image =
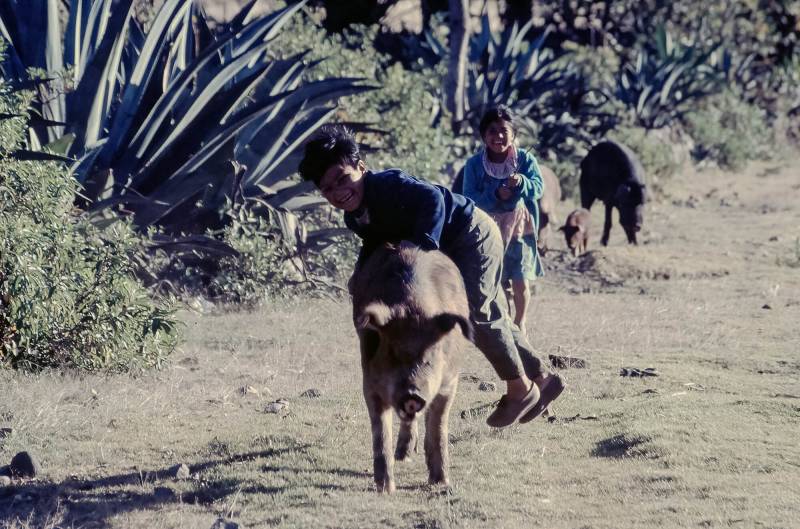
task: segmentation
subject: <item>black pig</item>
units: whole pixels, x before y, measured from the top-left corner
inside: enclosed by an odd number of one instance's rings
[[[608,244],[611,221],[612,208],[617,208],[619,212],[619,220],[631,244],[637,244],[636,233],[641,229],[643,221],[643,210],[646,199],[646,188],[644,182],[644,169],[636,156],[626,145],[613,141],[603,141],[592,148],[581,163],[580,188],[582,208],[589,209],[596,198],[605,203],[605,220],[601,242],[604,246]]]

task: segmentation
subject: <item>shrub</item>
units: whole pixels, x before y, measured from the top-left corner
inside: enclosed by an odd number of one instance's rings
[[[638,157],[645,171],[646,181],[651,190],[658,192],[662,190],[664,181],[674,174],[679,168],[683,161],[676,151],[676,142],[670,129],[646,129],[630,125],[626,125],[616,128],[609,136],[613,139],[619,141],[629,147]]]
[[[176,344],[178,337],[174,312],[169,304],[153,301],[133,275],[131,258],[140,245],[129,224],[119,221],[101,229],[75,213],[72,206],[77,186],[64,167],[52,162],[15,160],[8,154],[22,146],[28,124],[25,110],[30,102],[30,95],[10,94],[4,83],[0,83],[0,114],[17,116],[0,120],[0,365],[32,370],[48,367],[71,367],[89,370],[128,370],[160,366]]]
[[[263,303],[301,294],[313,296],[330,293],[334,291],[342,292],[358,249],[354,234],[342,226],[341,211],[329,209],[325,211],[317,208],[300,216],[300,225],[315,226],[315,230],[311,232],[299,228],[301,243],[287,240],[286,231],[293,231],[296,227],[284,225],[288,218],[260,199],[251,199],[244,202],[227,205],[225,227],[205,234],[205,239],[217,242],[219,251],[213,260],[197,254],[190,238],[185,248],[164,250],[161,244],[149,244],[150,253],[137,264],[137,270],[147,285],[158,292],[176,295],[188,301],[199,296],[231,309],[250,309]],[[162,240],[161,234],[152,230],[148,237],[156,241]]]
[[[255,214],[252,209],[240,204],[229,209],[230,221],[223,230],[222,239],[239,253],[235,256],[225,257],[219,261],[219,266],[210,280],[208,287],[208,295],[217,301],[251,306],[266,298],[287,290],[289,282],[292,278],[297,279],[297,275],[303,268],[294,266],[292,248],[281,236],[281,230],[274,215],[269,212],[265,214]]]
[[[685,116],[686,128],[696,144],[692,154],[697,161],[712,160],[721,167],[733,170],[741,169],[749,160],[769,158],[773,136],[766,122],[766,114],[764,110],[744,102],[729,90],[719,96],[710,98],[697,110]]]

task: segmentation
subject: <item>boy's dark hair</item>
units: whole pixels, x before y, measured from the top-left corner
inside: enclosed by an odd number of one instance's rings
[[[299,165],[298,170],[302,178],[307,181],[312,181],[318,186],[323,175],[330,167],[341,164],[347,164],[355,167],[361,158],[358,145],[351,131],[343,125],[325,125],[316,132],[305,146],[304,156]]]
[[[509,124],[514,134],[517,135],[517,127],[515,118],[510,109],[504,105],[500,105],[489,109],[483,114],[479,124],[479,131],[481,138],[493,122],[502,120]]]

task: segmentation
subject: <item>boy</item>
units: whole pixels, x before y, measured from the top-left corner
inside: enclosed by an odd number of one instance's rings
[[[542,413],[551,401],[559,396],[565,386],[558,375],[545,373],[539,359],[534,356],[508,315],[501,285],[501,271],[504,249],[499,229],[490,217],[475,207],[472,201],[443,187],[424,182],[398,169],[376,172],[368,171],[351,132],[343,126],[325,126],[307,144],[298,170],[303,178],[314,182],[325,199],[334,207],[345,210],[345,224],[364,241],[356,267],[381,243],[408,241],[426,250],[440,250],[452,259],[463,276],[470,308],[470,318],[475,330],[475,345],[487,358],[499,376],[507,385],[506,393],[486,422],[492,427],[505,427],[517,421],[525,423]]]

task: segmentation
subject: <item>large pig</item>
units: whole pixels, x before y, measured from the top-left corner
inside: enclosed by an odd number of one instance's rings
[[[611,226],[612,209],[616,207],[619,212],[620,222],[627,236],[629,243],[637,244],[636,233],[641,230],[643,219],[643,209],[646,198],[646,190],[644,182],[644,169],[636,156],[626,145],[613,141],[604,141],[594,146],[580,164],[581,168],[580,182],[581,204],[584,209],[589,209],[596,198],[605,203],[605,220],[601,242],[604,246],[608,243]]]
[[[461,274],[452,261],[439,251],[426,252],[405,243],[398,246],[386,244],[373,252],[353,275],[350,282],[353,304],[354,323],[360,340],[364,395],[370,418],[373,438],[374,476],[378,492],[394,492],[393,459],[404,461],[417,446],[417,416],[425,410],[425,452],[430,484],[448,484],[448,414],[456,392],[458,380],[458,357],[466,338],[471,339],[472,331],[466,294]],[[394,458],[391,453],[393,412],[397,413],[401,421]]]
[[[556,204],[562,199],[562,193],[557,175],[550,168],[540,165],[540,170],[543,181],[543,192],[542,196],[539,200],[539,221],[537,243],[540,253],[544,254],[547,249],[547,240],[551,230],[550,225],[557,221],[555,213]]]

